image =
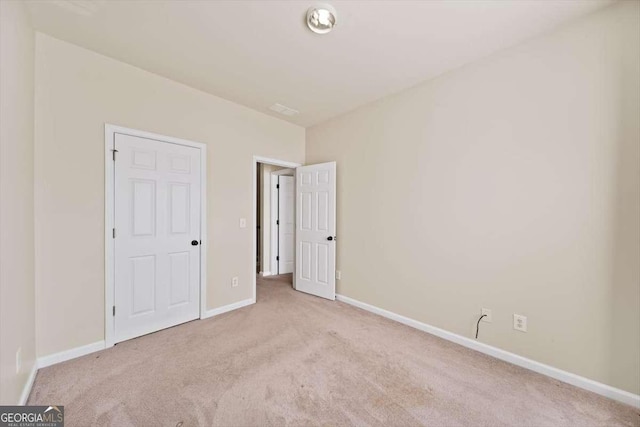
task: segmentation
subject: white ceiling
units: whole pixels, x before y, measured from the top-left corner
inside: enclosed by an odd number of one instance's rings
[[[110,1],[47,0],[29,2],[34,25],[40,31],[193,87],[303,126],[310,126],[384,96],[396,92],[501,49],[512,45],[611,3],[607,0],[519,0],[329,1],[338,11],[337,27],[328,35],[317,35],[306,29],[304,21],[305,11],[317,1],[236,1],[148,0]],[[299,115],[289,117],[280,115],[268,109],[275,102],[300,111]]]

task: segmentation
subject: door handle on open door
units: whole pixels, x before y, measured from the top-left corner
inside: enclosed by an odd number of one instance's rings
[[[191,243],[193,246],[196,246],[200,243],[196,240],[192,240]]]
[[[336,237],[332,236],[328,236],[330,237],[327,237],[328,242],[329,241],[336,240]]]

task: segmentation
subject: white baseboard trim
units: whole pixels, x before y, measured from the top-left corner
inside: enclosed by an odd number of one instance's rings
[[[202,318],[203,319],[209,318],[218,315],[234,310],[253,304],[257,301],[252,298],[240,301],[220,307],[209,310],[207,310],[205,314]]]
[[[46,356],[41,357],[37,359],[37,367],[38,369],[47,367],[59,363],[79,357],[105,349],[106,345],[105,341],[99,341],[94,343],[64,351]],[[241,301],[217,308],[206,311],[205,315],[200,318],[204,319],[218,315],[255,303],[255,299],[247,299]]]
[[[47,367],[59,363],[76,358],[95,352],[105,349],[105,341],[99,341],[97,342],[68,350],[38,358],[37,363],[38,369]]]
[[[272,273],[268,271],[265,271],[260,273],[262,277],[271,276],[272,274]]]
[[[343,302],[390,319],[466,347],[547,376],[629,405],[640,408],[640,396],[566,371],[541,363],[495,347],[418,321],[342,295],[337,294],[336,299]]]
[[[47,367],[105,349],[106,345],[104,340],[90,344],[38,358],[33,367],[27,382],[20,398],[20,405],[24,405],[28,398],[38,369]],[[255,299],[251,298],[217,308],[206,311],[205,316],[201,317],[204,319],[218,315],[256,303]]]
[[[26,405],[28,399],[33,385],[34,383],[38,368],[37,361],[35,361],[28,378],[24,386],[18,405]]]

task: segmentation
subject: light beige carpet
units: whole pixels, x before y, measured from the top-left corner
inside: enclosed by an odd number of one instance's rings
[[[259,280],[257,304],[203,321],[196,321],[119,344],[113,348],[40,370],[28,404],[64,404],[67,426],[111,425],[116,426],[207,426],[318,425],[405,426],[425,425],[434,426],[640,426],[640,412],[630,407],[503,362],[339,302],[332,302],[294,291],[283,277]]]

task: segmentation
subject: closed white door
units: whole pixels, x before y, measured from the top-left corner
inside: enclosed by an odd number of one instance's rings
[[[279,176],[278,199],[278,274],[292,273],[294,268],[294,232],[295,222],[294,213],[295,209],[294,202],[294,177],[290,176]]]
[[[115,166],[115,343],[125,340],[199,318],[200,278],[200,149],[121,134],[116,134],[114,147],[117,151]]]
[[[336,162],[319,164],[296,168],[296,259],[295,286],[297,290],[333,300],[335,299],[336,214]]]

